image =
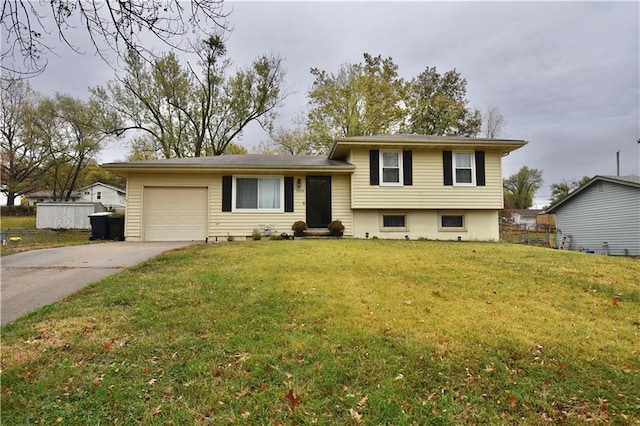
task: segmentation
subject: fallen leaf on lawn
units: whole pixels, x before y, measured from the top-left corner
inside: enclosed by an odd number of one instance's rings
[[[365,396],[358,402],[357,406],[361,409],[365,407],[367,403],[369,397]]]
[[[516,405],[516,400],[515,395],[511,395],[509,402],[509,406],[512,408],[514,408]]]
[[[439,415],[440,413],[440,411],[437,406],[433,405],[432,410],[431,410],[434,415]]]
[[[250,415],[251,414],[247,411],[246,411],[242,413],[241,416],[244,419],[248,418]]]
[[[356,424],[359,424],[361,422],[362,416],[356,411],[352,409],[349,409],[350,414]]]
[[[249,393],[248,389],[245,389],[239,392],[236,392],[236,397],[239,398],[240,398],[247,395]]]
[[[61,417],[59,417],[56,419],[56,423],[61,423],[63,422],[63,418]]]
[[[403,374],[399,374],[393,379],[397,381],[398,380],[402,380],[404,378]]]
[[[288,401],[289,409],[293,410],[299,405],[301,401],[300,398],[296,397],[293,389],[290,389],[288,393],[284,398]]]
[[[412,301],[410,300],[405,300],[403,303],[408,306],[411,305],[412,305]]]
[[[150,385],[154,385],[158,382],[157,381],[154,377],[153,379],[149,380],[148,384]]]
[[[161,405],[157,405],[159,406],[153,408],[150,413],[151,416],[154,416],[160,413],[161,409]]]

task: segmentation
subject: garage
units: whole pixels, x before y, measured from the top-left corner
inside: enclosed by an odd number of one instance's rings
[[[143,193],[144,241],[204,241],[208,235],[208,188],[204,187],[145,187]]]

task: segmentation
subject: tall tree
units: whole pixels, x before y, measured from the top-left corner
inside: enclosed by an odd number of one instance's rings
[[[537,169],[531,169],[524,165],[518,172],[503,181],[504,191],[510,207],[514,209],[528,209],[533,205],[533,201],[536,191],[542,186],[543,182],[542,171]]]
[[[44,171],[43,164],[46,158],[46,149],[35,136],[30,125],[36,117],[34,112],[35,106],[39,100],[39,95],[33,91],[28,83],[22,80],[6,78],[2,80],[1,85],[2,95],[0,99],[1,108],[0,127],[1,134],[0,149],[2,168],[2,184],[1,191],[7,195],[7,206],[14,206],[16,197],[38,188]]]
[[[79,179],[84,168],[89,165],[100,150],[104,142],[112,136],[100,129],[114,127],[116,118],[114,114],[104,112],[96,102],[85,102],[66,95],[56,94],[55,98],[43,98],[37,105],[35,117],[30,124],[34,136],[45,149],[47,161],[42,165],[45,172],[43,179],[43,186],[53,190],[53,200],[68,201],[72,192],[79,187]]]
[[[308,129],[317,146],[318,151],[327,152],[334,138],[362,135],[369,135],[394,132],[399,130],[404,114],[402,107],[405,91],[405,83],[398,73],[398,67],[390,57],[385,59],[365,53],[363,63],[342,65],[336,75],[313,67],[310,71],[315,78],[308,95],[310,110],[308,116]]]
[[[551,197],[549,201],[550,205],[552,205],[559,201],[566,196],[571,192],[581,187],[591,180],[591,177],[585,176],[579,180],[575,180],[568,182],[564,182],[556,183],[551,185],[551,191],[552,189]]]
[[[3,38],[1,58],[1,69],[24,74],[36,74],[42,72],[47,65],[46,56],[51,47],[46,40],[47,35],[54,33],[76,53],[84,53],[72,41],[71,33],[76,27],[84,31],[96,54],[109,63],[114,62],[108,57],[110,51],[119,56],[133,50],[149,61],[154,57],[153,52],[145,46],[155,45],[149,40],[158,40],[173,49],[189,51],[192,45],[189,41],[191,34],[201,37],[227,28],[227,22],[222,0],[193,0],[188,3],[177,0],[138,0],[122,1],[80,0],[52,0],[48,1],[4,0],[1,12],[1,23]]]
[[[497,138],[501,136],[505,126],[506,122],[498,107],[495,105],[490,105],[487,109],[484,120],[485,126],[485,138]]]
[[[269,131],[276,116],[276,110],[286,95],[281,91],[285,73],[282,59],[275,55],[258,57],[249,68],[239,70],[233,75],[227,75],[231,61],[224,58],[226,51],[221,36],[212,36],[200,44],[199,57],[200,72],[192,67],[183,67],[174,54],[169,53],[156,60],[153,65],[146,63],[133,51],[128,59],[125,76],[108,83],[106,89],[101,87],[92,89],[95,99],[99,99],[105,109],[114,109],[126,124],[114,131],[119,134],[132,129],[142,132],[135,141],[132,154],[137,158],[147,158],[198,157],[204,155],[221,155],[232,141],[240,138],[245,127],[252,122],[256,122]]]
[[[427,68],[410,82],[407,99],[408,117],[407,130],[413,133],[444,136],[466,136],[475,137],[480,131],[482,121],[480,112],[476,109],[469,109],[466,97],[466,90],[467,82],[455,69],[442,74],[438,73],[436,67]]]

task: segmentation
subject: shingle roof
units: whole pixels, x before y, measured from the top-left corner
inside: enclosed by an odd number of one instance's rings
[[[103,164],[102,167],[115,170],[134,169],[180,168],[225,170],[232,169],[278,169],[282,170],[301,169],[323,169],[352,170],[356,168],[347,161],[331,160],[324,156],[300,155],[301,156],[285,155],[241,154],[243,155],[228,155],[169,159],[126,162],[118,162]]]
[[[635,175],[619,176],[597,175],[585,184],[572,192],[545,210],[549,213],[554,213],[557,208],[577,195],[590,186],[599,181],[603,181],[618,184],[640,188],[640,176]]]

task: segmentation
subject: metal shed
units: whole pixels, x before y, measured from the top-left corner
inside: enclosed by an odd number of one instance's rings
[[[106,211],[105,207],[100,203],[40,203],[37,205],[36,218],[36,229],[91,229],[89,215],[94,213]]]

